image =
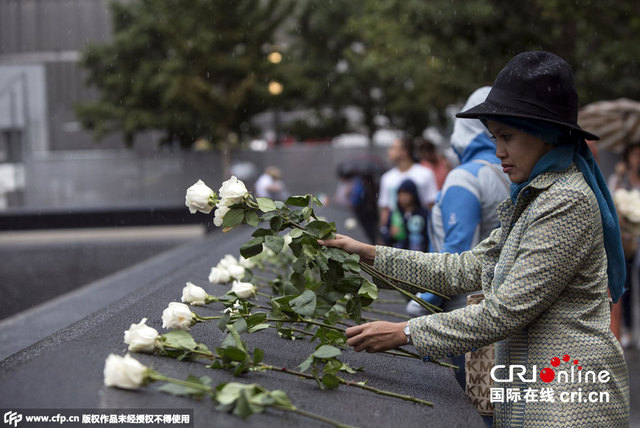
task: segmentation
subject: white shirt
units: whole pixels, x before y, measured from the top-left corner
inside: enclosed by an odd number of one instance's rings
[[[410,179],[416,184],[421,200],[422,205],[426,207],[429,204],[435,202],[437,194],[437,189],[435,177],[431,170],[415,162],[408,170],[401,172],[396,166],[382,175],[380,183],[380,189],[378,203],[379,208],[388,208],[392,210],[396,208],[397,191],[401,183],[406,179]]]

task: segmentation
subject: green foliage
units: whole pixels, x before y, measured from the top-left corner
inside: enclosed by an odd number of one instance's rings
[[[220,384],[216,387],[214,399],[219,403],[218,409],[233,413],[234,415],[245,418],[253,414],[261,413],[266,406],[274,406],[287,409],[295,408],[284,391],[278,390],[270,391],[258,384],[244,384],[233,382]]]
[[[99,101],[78,106],[77,113],[83,124],[94,131],[97,137],[116,131],[122,131],[127,141],[131,144],[137,134],[150,130],[161,130],[164,142],[177,142],[188,148],[197,138],[205,138],[215,143],[226,140],[231,132],[241,134],[248,129],[248,120],[255,114],[271,107],[267,85],[275,73],[274,65],[266,59],[275,40],[275,33],[289,13],[290,0],[140,0],[134,2],[112,3],[113,37],[109,44],[88,46],[83,53],[82,63],[87,72],[87,82],[100,90]]]
[[[582,105],[595,100],[623,97],[640,98],[640,45],[632,35],[640,33],[640,3],[634,0],[610,2],[542,0],[515,2],[508,0],[392,0],[334,1],[314,0],[295,2],[288,0],[143,0],[112,4],[114,38],[106,45],[89,45],[83,53],[82,63],[87,72],[87,82],[99,90],[99,100],[77,107],[80,120],[98,136],[120,130],[130,143],[137,134],[150,130],[161,130],[167,143],[175,141],[188,148],[197,138],[206,138],[217,144],[233,132],[242,136],[250,132],[249,120],[256,114],[276,107],[316,112],[309,120],[292,124],[289,131],[302,138],[329,137],[349,130],[345,107],[355,106],[361,110],[369,133],[376,131],[375,116],[386,115],[391,125],[417,135],[428,125],[443,124],[445,107],[463,101],[479,86],[491,84],[499,70],[518,52],[539,49],[554,51],[572,64]],[[277,42],[276,31],[286,35],[286,46],[280,46],[284,58],[280,64],[271,64],[266,58]],[[284,92],[276,98],[267,93],[269,80],[283,81]],[[273,211],[273,206],[260,205],[262,212]]]
[[[528,50],[549,50],[565,58],[573,67],[581,103],[620,97],[640,98],[640,83],[635,77],[640,71],[640,45],[631,35],[640,32],[640,3],[632,0],[609,2],[542,0],[515,2],[508,0],[472,0],[468,1],[436,0],[366,0],[362,2],[309,0],[299,5],[292,47],[286,63],[287,80],[293,83],[291,105],[307,99],[307,105],[327,116],[327,110],[335,117],[341,117],[345,105],[356,105],[363,111],[365,124],[371,134],[376,128],[374,117],[379,114],[387,115],[392,125],[416,135],[427,126],[442,123],[444,110],[448,105],[463,102],[474,89],[492,83],[500,69],[517,53]]]

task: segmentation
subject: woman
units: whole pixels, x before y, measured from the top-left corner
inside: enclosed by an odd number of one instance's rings
[[[609,329],[610,308],[607,287],[615,301],[622,295],[625,271],[616,213],[605,183],[583,139],[598,139],[577,125],[577,95],[570,66],[558,56],[545,52],[525,52],[514,57],[499,74],[486,101],[457,116],[482,120],[496,139],[496,154],[511,182],[511,196],[497,208],[501,226],[473,249],[459,254],[427,254],[364,244],[343,236],[321,243],[355,253],[384,273],[452,295],[481,289],[486,297],[482,303],[453,311],[415,318],[405,323],[374,322],[347,329],[348,343],[357,351],[378,352],[411,342],[426,360],[458,355],[495,342],[497,351],[494,387],[503,391],[494,398],[494,426],[629,426],[629,393],[627,369],[620,346]],[[602,379],[587,382],[578,373],[604,373]],[[509,375],[526,370],[522,377]]]

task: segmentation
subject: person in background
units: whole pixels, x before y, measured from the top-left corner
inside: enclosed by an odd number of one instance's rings
[[[626,261],[627,273],[625,285],[628,291],[621,298],[622,319],[623,323],[619,337],[621,345],[626,349],[632,345],[631,335],[632,323],[632,315],[631,292],[632,269],[635,269],[634,262],[639,245],[638,240],[635,236],[622,228],[621,233],[621,237]],[[621,160],[615,167],[615,172],[609,177],[608,186],[612,193],[619,189],[634,190],[640,190],[640,141],[626,147]],[[621,223],[624,224],[625,219],[621,219]]]
[[[510,183],[507,175],[502,172],[500,161],[495,154],[496,147],[487,128],[478,120],[455,119],[454,130],[451,136],[451,144],[460,161],[460,165],[453,169],[448,175],[433,207],[429,226],[430,246],[429,251],[436,252],[461,253],[472,248],[487,237],[499,224],[496,207],[508,197]],[[463,108],[465,110],[484,102],[491,88],[487,86],[476,90],[469,98]],[[445,309],[450,310],[465,306],[466,302],[466,295],[458,295],[446,304]],[[407,306],[407,311],[414,316],[426,315],[427,311],[414,301],[410,301]],[[433,302],[434,296],[429,293],[418,293],[419,296]]]
[[[418,144],[420,152],[420,158],[421,156],[420,164],[430,169],[434,174],[436,182],[436,186],[438,190],[441,190],[447,176],[447,175],[452,168],[446,158],[440,153],[436,145],[432,141],[423,138],[418,140]]]
[[[360,225],[371,243],[376,242],[378,234],[378,221],[377,198],[378,183],[380,175],[376,172],[375,168],[362,168],[358,169],[350,168],[338,168],[338,183],[333,201],[334,204],[350,209],[356,217]]]
[[[412,180],[407,179],[400,184],[397,194],[397,207],[391,213],[387,225],[388,232],[383,238],[386,245],[398,248],[420,251],[427,251],[429,242],[427,230],[428,226],[428,211],[422,206],[416,185]]]
[[[284,201],[288,196],[284,183],[281,179],[281,173],[280,169],[274,166],[268,166],[263,173],[258,179],[255,184],[255,197],[264,197],[276,200],[280,200]]]
[[[403,137],[394,141],[387,151],[388,158],[395,166],[381,176],[378,204],[380,211],[379,223],[381,236],[388,234],[387,225],[390,214],[396,207],[396,198],[398,189],[401,183],[406,179],[410,179],[416,184],[423,207],[429,209],[435,201],[437,190],[435,177],[432,171],[417,162],[414,151],[414,141],[408,137]]]

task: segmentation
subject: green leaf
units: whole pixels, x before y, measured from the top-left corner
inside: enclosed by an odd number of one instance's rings
[[[332,247],[323,247],[323,250],[322,248],[323,253],[328,254],[328,258],[329,258],[338,262],[341,263],[349,257],[349,254],[347,253],[343,250],[338,248]]]
[[[301,229],[295,228],[289,232],[290,237],[293,239],[297,238],[301,236],[302,236],[303,232]]]
[[[235,408],[234,406],[233,414],[242,418],[246,418],[254,413],[252,407],[250,406],[249,399],[247,396],[247,390],[241,390],[235,404]]]
[[[263,212],[268,212],[276,210],[276,205],[273,200],[267,198],[259,197],[261,198],[256,198],[256,201],[260,210]]]
[[[230,319],[230,314],[228,313],[224,313],[218,321],[217,325],[220,330],[225,331],[226,329],[226,325],[229,323]]]
[[[222,225],[223,228],[231,228],[236,226],[242,223],[245,217],[245,212],[244,208],[232,208],[229,212],[225,214]]]
[[[292,405],[291,401],[285,392],[281,390],[274,390],[269,393],[270,395],[279,405],[290,408],[292,407]]]
[[[307,232],[317,238],[321,239],[326,237],[336,230],[334,223],[329,223],[322,221],[313,221],[307,225],[306,230]]]
[[[270,227],[273,232],[277,234],[283,227],[283,220],[281,217],[277,216],[270,219]]]
[[[249,258],[261,253],[263,249],[262,242],[263,244],[264,238],[262,237],[257,237],[250,240],[244,244],[240,248],[240,252],[243,257]]]
[[[278,254],[282,249],[284,245],[284,237],[279,235],[276,235],[272,236],[265,236],[265,245],[270,249],[276,254]]]
[[[316,296],[314,292],[310,290],[305,290],[301,295],[295,298],[290,301],[290,305],[292,310],[297,313],[304,316],[311,316],[315,313],[316,305]]]
[[[312,200],[317,206],[322,207],[323,205],[321,201],[314,195],[311,195]]]
[[[342,265],[343,269],[356,273],[360,271],[359,259],[358,255],[354,254],[353,254],[344,259],[343,263],[342,261]]]
[[[159,391],[177,396],[189,396],[198,398],[202,397],[205,393],[199,389],[195,387],[191,387],[169,383],[166,383],[157,388]]]
[[[314,258],[315,262],[323,273],[328,271],[329,269],[327,262],[323,254],[322,253],[318,253]]]
[[[289,247],[295,257],[299,257],[302,253],[302,247],[301,240],[299,239],[294,239],[289,245]]]
[[[305,196],[291,196],[286,200],[286,204],[288,205],[301,207],[305,207],[309,205],[310,198],[309,194]]]
[[[269,229],[261,228],[255,230],[252,234],[253,237],[263,237],[269,235],[273,235],[273,231]]]
[[[304,274],[300,273],[294,272],[290,277],[291,284],[296,288],[296,291],[292,294],[297,294],[302,292],[305,290],[306,286],[306,278]]]
[[[358,289],[358,294],[361,298],[363,306],[369,306],[373,301],[377,299],[378,295],[378,290],[375,284],[365,280],[362,284],[359,290]]]
[[[361,285],[364,281],[362,277],[354,275],[350,275],[352,276],[347,276],[342,278],[335,286],[336,290],[346,294],[347,293],[356,293],[361,287]]]
[[[174,330],[169,332],[162,335],[163,338],[167,346],[180,349],[193,350],[197,347],[197,343],[193,338],[187,331],[181,330]]]
[[[260,363],[263,360],[264,356],[264,351],[260,348],[255,348],[253,354],[253,364],[256,365]]]
[[[340,384],[338,377],[333,374],[329,373],[325,373],[322,377],[322,382],[326,387],[330,389],[334,389],[338,387]]]
[[[246,331],[247,331],[248,327],[246,320],[244,318],[240,317],[233,324],[233,326],[238,333],[242,333]]]
[[[252,327],[263,322],[266,318],[267,314],[264,312],[257,312],[252,314],[246,318],[246,322],[249,327]]]
[[[215,399],[219,404],[226,405],[231,404],[236,401],[240,393],[240,391],[246,387],[246,385],[237,382],[221,383],[216,388],[215,395]]]
[[[236,343],[235,339],[232,334],[227,334],[224,339],[220,346],[221,347],[216,349],[220,350],[218,349],[223,349],[228,347],[232,347],[236,345]]]
[[[318,251],[316,247],[312,245],[307,244],[303,244],[303,252],[306,256],[306,257],[310,259],[314,259]]]
[[[296,259],[292,265],[292,267],[293,271],[300,274],[304,273],[307,267],[307,261],[306,256],[302,255]]]
[[[303,372],[307,371],[313,362],[313,354],[311,354],[308,358],[299,365],[298,368]]]
[[[341,355],[340,349],[330,345],[322,345],[311,355],[317,358],[323,359],[327,359],[334,358]]]
[[[270,328],[270,324],[262,323],[261,323],[253,326],[248,329],[248,333],[252,333]]]
[[[245,213],[245,222],[249,225],[255,227],[257,227],[260,221],[258,214],[254,211],[250,210]]]
[[[228,358],[233,361],[235,361],[242,362],[246,360],[248,356],[246,352],[236,347],[230,346],[231,347],[226,347],[224,350],[223,357]]]
[[[305,221],[308,221],[312,215],[314,215],[313,209],[310,207],[304,207],[302,211],[304,218]]]

